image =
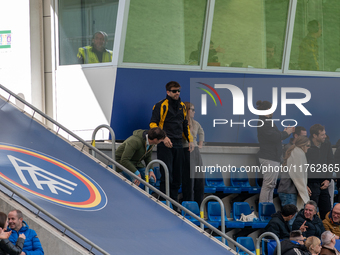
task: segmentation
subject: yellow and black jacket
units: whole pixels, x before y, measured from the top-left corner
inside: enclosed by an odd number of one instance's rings
[[[170,139],[182,139],[183,136],[187,141],[191,142],[193,141],[186,116],[187,113],[185,105],[181,100],[174,100],[168,96],[163,100],[154,105],[152,115],[150,122],[150,128],[159,127],[165,131],[167,135]]]
[[[80,49],[79,47],[77,56],[81,63],[87,64],[94,63],[111,62],[112,60],[112,51],[110,51],[106,49],[105,50],[102,54],[101,62],[98,58],[98,56],[96,52],[93,48],[92,46],[86,46],[81,48]]]

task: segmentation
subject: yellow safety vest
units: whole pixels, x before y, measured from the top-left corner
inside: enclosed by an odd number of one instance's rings
[[[93,47],[91,46],[84,46],[86,47],[79,48],[77,56],[78,58],[82,58],[83,59],[85,64],[92,63],[100,63],[96,54],[92,51]],[[102,62],[111,62],[112,60],[112,51],[106,50],[103,53],[102,58]]]

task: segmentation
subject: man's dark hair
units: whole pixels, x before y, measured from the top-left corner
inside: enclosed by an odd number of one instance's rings
[[[147,135],[148,133],[148,137],[151,141],[152,140],[156,138],[158,140],[165,139],[166,135],[166,132],[160,128],[158,127],[154,127],[156,128],[152,128],[148,131]]]
[[[325,127],[320,124],[313,124],[315,125],[311,126],[310,131],[310,135],[313,139],[313,135],[314,133],[317,137],[319,134],[319,132],[321,132],[325,130]]]
[[[311,33],[317,33],[319,30],[319,22],[316,20],[311,20],[313,21],[309,21],[307,27],[308,32]]]
[[[295,129],[295,133],[294,131],[293,135],[297,134],[296,135],[300,136],[301,132],[302,131],[306,131],[306,129],[304,127],[300,126],[296,126]]]
[[[305,205],[305,207],[308,203],[308,205],[312,205],[313,206],[315,211],[317,212],[317,210],[318,206],[316,202],[312,200],[309,200]]]
[[[268,101],[262,101],[260,100],[256,102],[257,108],[259,110],[267,110],[271,108],[272,107],[272,103]]]
[[[166,90],[168,91],[173,87],[177,88],[181,87],[179,83],[175,81],[171,81],[167,83],[166,86]]]
[[[7,215],[5,213],[1,212],[0,213],[0,226],[4,231],[7,229],[4,229],[6,221],[7,221]]]
[[[298,211],[296,206],[292,204],[288,204],[284,206],[283,205],[281,212],[281,214],[285,217],[287,217],[291,215],[295,215],[297,212]]]
[[[299,237],[303,234],[302,233],[300,230],[294,230],[290,232],[290,238],[294,238]]]

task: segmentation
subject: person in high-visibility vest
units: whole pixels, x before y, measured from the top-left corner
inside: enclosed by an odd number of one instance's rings
[[[97,31],[93,36],[92,40],[92,44],[89,46],[82,47],[78,49],[78,53],[77,56],[80,64],[98,63],[107,62],[111,62],[112,60],[112,51],[106,49],[105,47],[107,40],[108,37],[106,33],[101,31]]]

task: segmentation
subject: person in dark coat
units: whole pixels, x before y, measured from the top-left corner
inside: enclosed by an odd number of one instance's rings
[[[289,239],[286,239],[281,242],[281,255],[310,255],[309,251],[307,249],[304,245],[304,241],[305,239],[302,234],[303,233],[299,230],[295,230],[290,233],[290,235]],[[277,250],[276,247],[273,254],[277,254]]]
[[[274,190],[276,186],[279,173],[278,169],[279,169],[281,164],[282,146],[282,141],[289,137],[291,133],[295,131],[295,127],[288,127],[283,130],[285,131],[280,131],[272,120],[273,113],[269,114],[259,116],[257,131],[257,135],[260,149],[257,155],[260,164],[262,169],[263,175],[263,181],[261,190],[259,198],[259,203],[268,202],[273,202],[273,196]],[[272,104],[267,101],[262,101],[260,100],[256,102],[257,108],[263,115],[267,111],[272,109]]]
[[[5,213],[1,212],[0,213],[0,255],[4,255],[8,254],[13,255],[20,255],[22,251],[25,239],[26,239],[25,234],[20,234],[16,242],[16,244],[12,244],[8,239],[11,234],[11,231],[7,232],[3,231],[7,229],[8,223],[7,216]]]
[[[332,148],[330,141],[326,137],[326,132],[325,127],[319,124],[314,124],[310,129],[310,134],[311,146],[308,150],[306,154],[307,160],[309,165],[308,178],[308,186],[310,194],[310,199],[316,202],[316,203],[319,208],[320,217],[322,220],[325,219],[325,215],[331,210],[331,205],[330,196],[328,188],[330,184],[332,178],[334,159]],[[317,170],[318,166],[322,166],[322,171]]]
[[[300,210],[297,215],[292,227],[292,230],[301,230],[301,233],[302,231],[304,237],[315,236],[319,238],[320,240],[322,234],[325,230],[323,223],[316,213],[317,213],[317,206],[315,202],[311,200],[306,203],[304,209]]]
[[[290,231],[288,223],[293,218],[297,212],[297,208],[296,206],[292,204],[288,204],[288,205],[283,206],[281,211],[279,211],[272,215],[272,219],[269,222],[265,228],[265,232],[271,232],[275,234],[280,239],[288,239],[290,236]]]

